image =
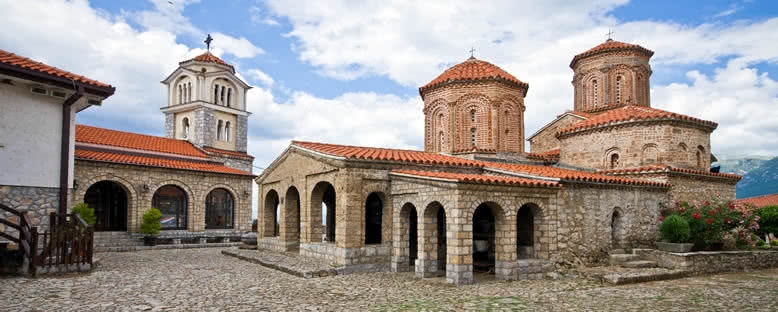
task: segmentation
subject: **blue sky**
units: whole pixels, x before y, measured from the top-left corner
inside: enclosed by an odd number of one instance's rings
[[[101,106],[78,113],[78,123],[157,135],[163,135],[164,119],[158,108],[166,104],[161,82],[180,62],[203,52],[205,34],[214,35],[213,52],[235,66],[245,81],[254,86],[248,96],[248,109],[254,113],[250,119],[249,152],[256,156],[255,167],[265,167],[294,139],[361,145],[421,149],[423,145],[423,106],[417,90],[448,67],[466,59],[472,46],[476,57],[499,66],[531,86],[526,100],[525,133],[531,134],[565,110],[572,109],[572,71],[567,67],[573,56],[604,41],[609,28],[615,40],[639,44],[656,52],[652,59],[651,106],[718,122],[719,126],[711,138],[712,151],[718,155],[753,155],[778,156],[778,45],[778,1],[637,1],[615,0],[582,1],[488,1],[489,5],[466,1],[340,1],[238,0],[234,1],[184,0],[115,1],[109,0],[47,0],[25,1],[0,0],[4,30],[0,35],[0,48],[115,85],[118,91]]]

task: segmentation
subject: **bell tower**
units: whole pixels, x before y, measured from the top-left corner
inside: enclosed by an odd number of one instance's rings
[[[248,117],[251,113],[246,110],[246,94],[251,87],[235,75],[235,68],[210,52],[211,38],[209,34],[206,42],[208,51],[191,59],[180,62],[179,67],[161,82],[167,87],[168,104],[160,110],[166,115],[165,127],[167,137],[189,141],[202,148],[208,148],[245,153],[247,148]]]

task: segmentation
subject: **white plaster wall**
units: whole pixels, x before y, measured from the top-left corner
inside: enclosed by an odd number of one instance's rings
[[[234,115],[214,110],[214,118],[215,122],[214,127],[218,127],[218,121],[222,120],[224,126],[228,120],[231,125],[230,141],[216,140],[215,134],[214,136],[213,147],[221,149],[230,150],[234,151],[236,149],[235,145],[236,141],[235,134],[236,136],[236,116]],[[213,133],[218,133],[215,129]]]
[[[42,95],[34,94],[29,91],[29,86],[17,81],[15,87],[0,83],[0,146],[0,180],[0,185],[34,186],[39,187],[59,187],[59,180],[62,110],[63,99]],[[71,132],[75,131],[74,127],[75,111],[71,117]],[[69,170],[72,177],[73,170],[73,158],[69,162]],[[73,154],[74,139],[70,143],[71,156]]]
[[[194,111],[186,111],[188,112],[175,113],[175,139],[185,139],[184,135],[183,118],[188,118],[190,127],[189,128],[189,135],[186,140],[192,141],[196,136],[196,128],[195,115]]]

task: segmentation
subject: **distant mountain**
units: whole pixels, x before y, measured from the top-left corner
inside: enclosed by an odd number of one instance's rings
[[[759,167],[766,162],[771,159],[771,157],[759,156],[731,156],[721,155],[723,156],[718,156],[719,160],[715,165],[721,165],[721,173],[729,173],[741,175],[745,175],[749,172]]]
[[[722,172],[728,172],[740,174],[738,170],[745,171],[744,177],[737,185],[737,198],[743,198],[778,193],[778,157],[765,161],[750,170],[746,169],[758,163],[758,161],[746,160],[739,162],[734,162],[727,167],[727,171],[723,170],[725,167],[725,163],[722,163]]]

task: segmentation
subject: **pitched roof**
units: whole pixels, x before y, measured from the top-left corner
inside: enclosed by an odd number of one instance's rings
[[[77,146],[74,155],[76,159],[100,161],[115,163],[139,165],[153,167],[157,167],[188,170],[206,172],[223,173],[253,176],[251,173],[227,167],[219,163],[214,162],[198,161],[182,159],[174,159],[163,157],[156,157],[152,155],[141,155],[108,151],[99,151],[82,149]]]
[[[559,187],[562,185],[557,182],[523,178],[493,176],[474,174],[468,174],[443,172],[408,170],[392,170],[391,173],[396,174],[450,180],[453,182],[461,182],[485,184],[497,184],[521,186],[536,187]]]
[[[573,116],[583,120],[590,118],[595,115],[589,113],[577,111],[572,111],[568,110],[568,111],[558,115],[555,119],[545,125],[530,136],[526,139],[529,141],[549,127],[553,125],[567,116]]]
[[[181,140],[114,130],[83,125],[76,125],[76,142],[95,144],[148,151],[174,154],[197,157],[207,158],[209,156],[197,148],[190,142]]]
[[[208,152],[213,153],[217,153],[231,155],[242,157],[252,158],[253,159],[254,157],[246,153],[242,152],[238,152],[208,147],[204,147],[203,149]]]
[[[738,199],[737,202],[739,204],[750,204],[760,208],[766,206],[773,206],[778,205],[778,194],[771,194],[767,195]]]
[[[630,185],[652,186],[663,187],[670,187],[671,184],[625,178],[621,178],[585,171],[560,168],[556,167],[505,163],[490,162],[485,165],[488,168],[498,169],[511,172],[543,177],[556,178],[564,181],[589,182]]]
[[[45,64],[28,58],[20,56],[10,52],[0,49],[0,63],[14,66],[20,68],[38,72],[58,77],[62,77],[90,85],[105,88],[114,89],[111,85],[76,74],[51,66]]]
[[[527,154],[527,158],[545,161],[557,161],[559,160],[561,151],[557,148],[558,149],[553,149],[549,151],[541,153],[529,153]]]
[[[662,164],[661,164],[632,168],[605,170],[598,171],[598,173],[610,175],[631,174],[658,173],[656,172],[675,172],[710,176],[727,178],[741,180],[742,176],[734,174],[722,173],[715,173],[706,171],[683,168],[678,168]]]
[[[448,69],[427,84],[419,88],[420,95],[429,90],[450,82],[460,82],[486,80],[494,80],[506,82],[519,87],[528,88],[528,84],[521,81],[512,75],[497,66],[485,61],[479,60],[471,56],[469,59]]]
[[[576,123],[559,131],[557,135],[561,135],[582,130],[608,125],[614,123],[619,123],[633,121],[666,120],[668,119],[692,122],[707,127],[715,129],[717,127],[717,123],[688,116],[658,109],[649,107],[629,105],[629,106],[620,107],[604,113],[592,117],[587,120]]]
[[[603,43],[596,46],[586,51],[575,56],[571,62],[569,67],[573,68],[580,59],[595,55],[609,52],[630,50],[642,53],[650,57],[655,53],[639,45],[631,44],[608,39]]]
[[[408,150],[353,146],[297,141],[292,141],[292,145],[323,154],[354,160],[365,160],[388,161],[413,163],[424,164],[447,165],[476,167],[480,165],[480,162],[451,156],[447,156],[435,153]]]
[[[206,52],[191,59],[184,61],[183,61],[178,64],[181,64],[192,61],[204,62],[215,63],[223,65],[230,67],[233,72],[234,72],[234,67],[223,60],[207,51],[208,52]]]

